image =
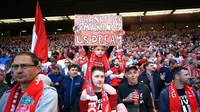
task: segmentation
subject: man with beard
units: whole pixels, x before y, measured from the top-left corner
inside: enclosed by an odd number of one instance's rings
[[[114,66],[115,67],[111,68],[112,74],[111,73],[110,78],[111,80],[110,85],[116,89],[117,91],[117,89],[120,84],[120,83],[124,76],[124,70],[121,66],[120,68],[119,60],[117,57],[114,61]]]
[[[197,95],[195,91],[190,87],[188,85],[190,82],[190,75],[187,69],[183,67],[179,66],[181,67],[176,67],[172,70],[172,74],[174,78],[174,80],[169,87],[168,87],[163,90],[162,91],[160,95],[159,102],[159,112],[194,112],[198,112],[198,104],[200,104],[196,95]]]
[[[144,66],[146,70],[140,74],[139,79],[138,78],[139,82],[140,82],[144,84],[148,85],[149,88],[152,94],[152,97],[154,101],[155,107],[157,110],[158,106],[158,101],[160,93],[161,92],[164,87],[165,89],[165,74],[159,74],[156,70],[155,72],[154,63],[150,62],[147,62]]]

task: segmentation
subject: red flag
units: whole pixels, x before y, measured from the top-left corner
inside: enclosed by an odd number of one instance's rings
[[[48,53],[48,47],[47,40],[46,31],[44,23],[43,18],[40,7],[38,2],[37,1],[36,11],[35,20],[33,29],[32,40],[31,52],[35,53],[38,58],[42,59],[42,63],[45,63],[47,61]]]

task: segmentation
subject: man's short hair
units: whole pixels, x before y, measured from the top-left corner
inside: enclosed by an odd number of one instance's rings
[[[53,57],[51,57],[50,60],[50,62],[57,62],[57,60]]]
[[[52,66],[53,70],[57,70],[55,69],[60,70],[58,66],[53,66],[53,68]]]
[[[183,70],[187,70],[187,68],[180,66],[176,67],[172,70],[173,79],[175,76],[176,75],[180,75],[180,72]]]
[[[151,64],[153,64],[153,62],[146,62],[148,63],[144,64],[143,68],[144,66],[144,69],[147,69],[145,68]]]
[[[21,52],[17,54],[14,56],[14,60],[17,56],[25,55],[30,56],[31,59],[34,64],[34,65],[38,65],[39,63],[38,57],[33,53],[31,52]]]
[[[78,65],[76,64],[71,64],[68,66],[68,70],[70,70],[72,68],[77,68],[78,70]]]
[[[91,72],[92,72],[93,75],[94,71],[99,71],[104,72],[105,69],[103,67],[95,66],[93,67]]]
[[[175,59],[172,59],[169,61],[169,65],[173,64],[171,65],[177,64],[177,61]]]
[[[138,68],[135,66],[130,66],[132,67],[127,67],[125,71],[125,73],[126,73],[133,69],[134,70],[138,71]]]
[[[114,58],[116,59],[112,59],[114,60],[112,61],[119,60],[119,58]]]

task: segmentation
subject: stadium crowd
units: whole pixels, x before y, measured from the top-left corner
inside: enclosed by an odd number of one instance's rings
[[[170,112],[175,110],[179,110],[183,112],[198,112],[200,109],[200,52],[200,29],[174,29],[172,30],[160,30],[138,31],[127,31],[123,37],[122,46],[109,47],[105,47],[108,58],[109,66],[107,70],[104,60],[103,62],[103,66],[106,70],[97,67],[92,69],[92,80],[95,87],[99,87],[101,81],[96,84],[95,80],[101,80],[94,78],[101,77],[96,74],[105,73],[104,79],[102,79],[105,84],[103,84],[105,91],[96,89],[94,90],[97,97],[97,110],[105,111],[103,106],[104,106],[108,103],[102,99],[107,96],[103,92],[107,93],[110,100],[110,110],[116,110],[124,112],[130,112],[134,111],[139,112],[154,112],[157,110],[160,112]],[[41,59],[37,61],[41,69],[37,73],[44,83],[53,87],[50,91],[56,91],[59,97],[54,99],[49,99],[56,108],[58,103],[58,109],[53,111],[74,112],[79,111],[86,112],[87,110],[84,110],[83,106],[88,107],[88,110],[91,108],[85,101],[92,101],[93,97],[85,95],[84,90],[82,91],[87,70],[88,62],[92,56],[88,56],[90,50],[95,52],[96,49],[101,48],[92,46],[91,47],[75,46],[74,43],[74,34],[59,34],[55,35],[48,35],[48,63],[41,63]],[[7,91],[14,87],[18,81],[14,74],[18,71],[19,66],[13,66],[17,63],[16,58],[26,55],[31,56],[30,54],[22,54],[15,57],[16,54],[26,51],[30,51],[31,47],[31,36],[13,36],[9,37],[0,37],[0,85],[0,112],[2,108],[8,109],[9,107],[1,107],[2,101],[6,101],[5,98]],[[171,99],[171,94],[180,96],[180,101],[175,97]],[[48,102],[42,101],[38,101],[38,99],[34,99],[34,100],[48,105]],[[187,93],[192,93],[193,97],[189,98]],[[21,66],[19,67],[24,68],[28,67],[28,65]],[[178,102],[174,107],[172,102]],[[98,57],[104,58],[104,55]],[[178,91],[173,93],[174,89]],[[192,90],[188,89],[192,86]],[[116,99],[115,93],[118,95]],[[114,89],[112,91],[111,85]],[[45,85],[44,88],[48,88]],[[38,104],[36,108],[40,106]]]

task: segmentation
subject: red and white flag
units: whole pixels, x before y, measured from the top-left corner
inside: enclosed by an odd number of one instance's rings
[[[48,55],[48,45],[46,31],[44,23],[43,18],[41,11],[40,6],[37,0],[36,12],[34,25],[33,29],[32,40],[31,52],[35,53],[38,58],[42,59],[42,63],[45,63],[47,61]]]

